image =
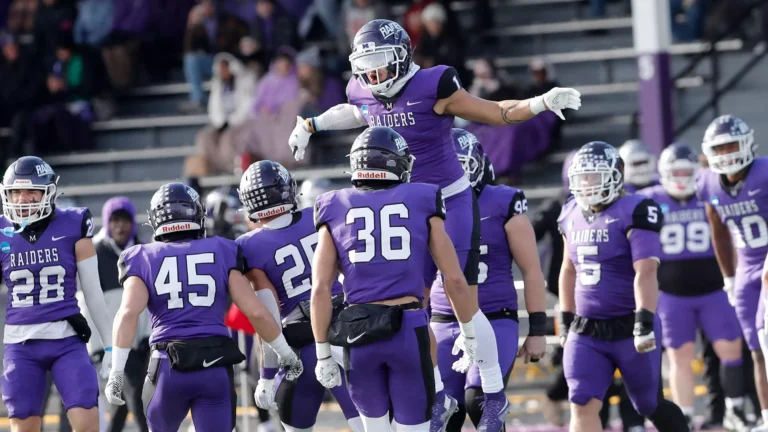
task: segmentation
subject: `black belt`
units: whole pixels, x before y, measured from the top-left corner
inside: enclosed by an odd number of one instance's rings
[[[484,314],[488,320],[509,319],[519,322],[518,314],[518,310],[512,310],[508,308],[504,308],[499,311]],[[451,315],[439,314],[433,312],[431,316],[431,322],[442,323],[451,323],[458,322],[457,316]]]

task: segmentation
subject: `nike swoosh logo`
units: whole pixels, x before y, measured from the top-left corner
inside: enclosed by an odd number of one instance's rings
[[[410,106],[422,103],[423,101],[412,102],[408,101],[407,102],[407,106]]]
[[[62,236],[60,237],[52,237],[52,241],[57,241],[62,239],[66,237],[67,236]]]
[[[614,222],[618,221],[618,219],[606,219],[605,222],[606,224],[610,224]]]
[[[203,367],[205,368],[209,367],[223,358],[223,356],[222,356],[210,362],[205,361],[204,359],[203,363]]]
[[[347,343],[351,344],[353,343],[362,337],[366,332],[361,333],[361,334],[354,338],[347,337]]]
[[[761,191],[761,189],[756,189],[758,190],[748,191],[748,195],[750,196],[754,196],[755,195]]]
[[[482,221],[490,218],[490,216],[486,217],[484,217],[480,219]]]

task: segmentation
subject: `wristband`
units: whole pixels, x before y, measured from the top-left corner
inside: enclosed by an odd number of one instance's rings
[[[310,118],[305,120],[305,129],[311,134],[315,132],[316,132],[314,118]]]
[[[529,107],[532,113],[535,115],[547,110],[547,108],[544,102],[543,96],[536,96],[536,97],[529,99]]]
[[[571,312],[562,311],[560,314],[559,325],[561,334],[559,336],[566,336],[562,333],[566,333],[570,330],[571,325],[575,318],[575,314]]]
[[[482,313],[479,309],[469,322],[465,323],[459,322],[461,333],[466,338],[475,338],[474,320],[477,315]]]
[[[547,316],[545,312],[533,312],[529,314],[529,336],[545,336],[546,332]]]
[[[277,368],[261,368],[260,376],[262,379],[269,380],[274,379],[278,370]]]
[[[645,309],[640,309],[635,312],[635,323],[641,323],[653,329],[655,314]]]
[[[322,360],[326,359],[331,357],[331,345],[327,342],[323,342],[321,343],[316,343],[316,355],[317,359]]]
[[[104,350],[106,352],[110,352],[112,351],[112,347],[110,345],[109,347],[105,347]]]

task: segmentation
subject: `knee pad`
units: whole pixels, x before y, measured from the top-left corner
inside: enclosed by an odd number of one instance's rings
[[[688,430],[687,422],[680,408],[672,402],[665,399],[659,399],[657,407],[648,417],[657,429],[660,432],[674,432]]]
[[[481,405],[484,400],[484,393],[481,387],[472,387],[465,390],[465,406],[466,414],[468,414],[474,426],[477,427],[482,416],[482,409]]]

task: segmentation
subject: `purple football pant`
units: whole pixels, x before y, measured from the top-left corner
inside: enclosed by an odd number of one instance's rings
[[[734,309],[728,302],[727,295],[722,289],[708,294],[697,296],[678,296],[659,291],[657,313],[662,323],[663,341],[664,347],[676,349],[689,342],[696,342],[696,329],[702,329],[709,341],[726,340],[732,341],[742,336],[741,329]]]
[[[661,321],[657,318],[654,327],[657,349],[648,353],[640,354],[635,350],[633,338],[616,341],[604,341],[588,336],[569,331],[564,349],[563,367],[569,390],[569,402],[584,406],[592,399],[603,400],[607,390],[613,381],[615,370],[619,368],[629,397],[636,411],[643,416],[651,415],[657,407],[660,390],[661,368]]]
[[[85,343],[77,335],[56,340],[29,340],[23,343],[5,345],[4,358],[4,372],[2,378],[2,396],[9,413],[9,417],[23,419],[33,416],[41,416],[43,412],[47,370],[51,371],[53,380],[61,396],[66,410],[77,407],[86,409],[95,408],[98,404],[99,389],[97,372],[91,362]]]
[[[479,265],[480,230],[479,211],[472,187],[467,189],[445,200],[446,212],[445,229],[453,244],[458,257],[460,266],[464,271],[465,277],[469,285],[477,285]],[[437,288],[433,292],[431,302],[432,309],[438,313],[453,315],[453,311],[442,286]],[[425,286],[431,288],[437,272],[437,268],[429,252],[425,262]]]
[[[746,342],[751,351],[761,350],[757,330],[763,328],[764,322],[764,309],[761,278],[762,266],[755,266],[748,269],[737,268],[735,279],[735,308],[737,317]]]
[[[166,353],[162,351],[152,351],[152,362],[159,356],[159,362],[156,385],[145,380],[143,398],[148,426],[152,432],[176,432],[191,409],[193,423],[197,432],[211,432],[232,431],[235,425],[237,398],[235,392],[233,367],[212,367],[200,370],[185,372],[173,370]]]
[[[386,415],[391,405],[395,421],[402,425],[419,425],[431,420],[431,411],[435,396],[435,382],[431,356],[427,314],[425,310],[404,310],[401,329],[392,337],[361,346],[353,346],[345,351],[345,364],[347,373],[349,394],[360,414],[368,418],[379,418]]]
[[[448,323],[431,322],[430,324],[437,341],[437,354],[439,371],[443,381],[445,393],[459,401],[459,405],[464,405],[465,397],[465,390],[471,388],[481,388],[479,369],[475,362],[466,374],[455,372],[452,368],[453,363],[459,359],[463,353],[452,355],[453,346],[460,333],[458,322]],[[514,364],[518,349],[519,325],[517,321],[510,319],[496,319],[490,321],[496,337],[499,363],[503,376],[507,377]]]
[[[300,356],[304,366],[304,373],[295,381],[289,381],[285,379],[285,370],[280,370],[276,377],[276,390],[275,399],[278,404],[280,421],[295,428],[304,429],[313,428],[325,394],[326,388],[317,381],[314,372],[317,361],[315,345],[309,345],[301,348]],[[342,386],[335,387],[330,390],[341,408],[344,416],[348,419],[360,416],[349,395],[345,377],[342,374]]]

